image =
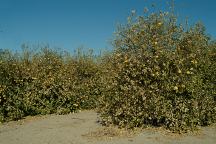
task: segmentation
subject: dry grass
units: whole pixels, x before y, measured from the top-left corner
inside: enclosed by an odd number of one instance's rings
[[[110,127],[105,127],[99,128],[95,131],[92,131],[86,134],[82,135],[83,136],[89,139],[102,140],[107,140],[115,138],[130,138],[134,137],[141,132],[141,129],[132,129],[134,130],[124,129],[125,128],[121,129],[120,128],[113,126],[108,126]]]

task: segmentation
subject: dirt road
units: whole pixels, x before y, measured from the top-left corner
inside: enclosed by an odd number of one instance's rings
[[[146,129],[132,133],[127,131],[121,130],[114,128],[103,128],[97,121],[99,116],[93,111],[84,111],[79,113],[66,115],[52,115],[37,117],[27,117],[26,119],[16,122],[11,122],[0,125],[0,144],[189,144],[216,144],[216,126],[206,127],[201,129],[198,134],[177,135],[169,134],[163,130],[155,129]]]

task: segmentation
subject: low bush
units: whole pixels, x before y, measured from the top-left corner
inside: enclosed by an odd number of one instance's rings
[[[96,64],[95,58],[91,55],[87,55],[81,54],[76,56],[64,55],[57,51],[47,48],[43,48],[39,53],[32,53],[28,50],[26,50],[21,54],[14,54],[6,51],[1,53],[0,74],[0,101],[1,105],[0,110],[0,121],[16,120],[28,115],[47,114],[55,113],[62,114],[76,111],[82,109],[90,109],[96,107],[96,100],[100,93],[100,85],[99,78],[100,72],[99,65]]]

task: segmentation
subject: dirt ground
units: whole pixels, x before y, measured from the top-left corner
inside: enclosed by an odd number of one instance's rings
[[[102,126],[98,123],[98,116],[96,112],[92,111],[85,111],[73,114],[65,115],[52,115],[32,117],[28,117],[23,120],[1,124],[0,125],[0,144],[189,144],[216,144],[216,126],[204,127],[199,131],[195,133],[191,134],[186,134],[182,135],[172,134],[163,129],[158,128],[156,129],[151,128],[142,130],[128,131],[122,130],[112,127],[107,128]]]

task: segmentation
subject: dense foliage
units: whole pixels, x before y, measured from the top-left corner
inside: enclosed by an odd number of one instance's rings
[[[21,55],[15,54],[13,55],[9,52],[5,51],[1,53],[0,66],[0,105],[1,103],[0,112],[0,121],[11,120],[16,120],[28,115],[47,114],[56,113],[63,114],[76,111],[82,109],[95,108],[97,96],[100,94],[100,87],[99,78],[100,72],[99,65],[96,64],[92,55],[86,55],[80,54],[75,57],[52,50],[44,47],[39,53],[31,53],[29,50],[25,50]]]
[[[55,113],[60,114],[65,114],[79,110],[97,108],[101,115],[101,122],[106,125],[113,124],[123,127],[129,128],[151,126],[163,126],[175,132],[184,132],[188,130],[193,130],[200,126],[205,126],[216,122],[216,44],[211,38],[206,35],[204,27],[199,23],[193,26],[183,25],[178,23],[176,17],[172,14],[160,12],[137,17],[134,13],[128,20],[128,23],[119,27],[114,42],[115,49],[113,53],[105,55],[99,57],[95,57],[91,54],[83,54],[79,52],[77,55],[72,55],[53,50],[46,47],[38,52],[34,52],[27,49],[21,53],[15,54],[6,50],[0,52],[0,122],[20,119],[28,115],[49,114]]]
[[[137,127],[141,127],[149,125],[158,126],[163,126],[171,130],[180,132],[189,130],[193,130],[198,126],[203,126],[208,125],[216,121],[216,98],[215,49],[216,51],[215,43],[211,41],[209,37],[205,34],[204,27],[199,23],[186,29],[186,27],[177,23],[176,19],[172,14],[159,12],[161,13],[154,13],[148,16],[130,17],[127,25],[120,27],[115,40],[115,46],[116,50],[112,57],[110,62],[115,73],[110,84],[110,90],[104,93],[100,111],[102,116],[103,123],[107,125],[112,124],[130,128]]]

